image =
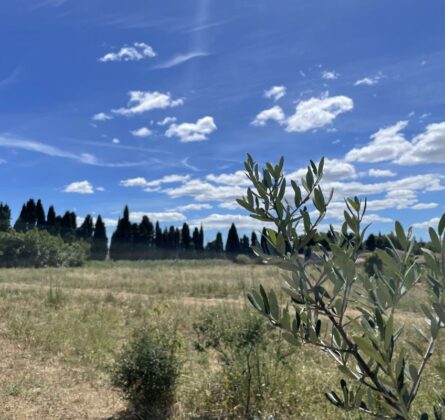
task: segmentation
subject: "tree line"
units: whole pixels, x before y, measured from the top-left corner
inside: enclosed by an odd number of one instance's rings
[[[109,242],[107,235],[106,227],[102,217],[98,215],[95,221],[91,215],[87,215],[78,226],[77,214],[71,210],[61,214],[57,214],[52,204],[46,213],[41,200],[29,199],[22,207],[19,216],[12,226],[11,221],[11,208],[6,204],[0,203],[0,232],[12,229],[18,232],[27,232],[35,229],[47,232],[52,235],[61,237],[65,242],[83,241],[90,245],[90,259],[95,260],[105,260],[108,256],[113,260],[124,260],[192,258],[232,258],[238,254],[252,255],[251,246],[259,246],[264,253],[270,253],[269,249],[266,229],[262,230],[259,241],[255,231],[251,234],[250,239],[247,235],[239,236],[235,223],[230,226],[225,245],[221,231],[217,233],[215,239],[205,242],[205,235],[203,227],[191,229],[187,223],[183,223],[182,227],[172,226],[162,228],[159,222],[153,223],[145,214],[139,223],[131,222],[129,207],[126,205]],[[372,252],[377,249],[384,249],[390,246],[389,240],[396,241],[396,237],[380,234],[370,234],[364,243],[363,250]],[[329,250],[329,233],[318,233],[316,237],[311,240],[307,247],[299,251],[310,257],[313,246],[319,243]],[[428,245],[423,242],[417,242],[415,251],[421,247]]]
[[[222,233],[218,232],[214,240],[205,243],[205,235],[203,227],[191,229],[186,222],[181,227],[171,226],[162,228],[157,220],[154,224],[145,214],[139,223],[131,222],[129,207],[125,206],[122,216],[118,220],[116,228],[108,242],[106,227],[102,217],[98,215],[95,222],[91,215],[87,215],[79,226],[77,214],[71,210],[61,214],[57,214],[52,204],[46,213],[41,200],[30,199],[22,206],[19,216],[13,225],[11,221],[11,208],[6,204],[0,203],[0,233],[11,229],[22,233],[36,229],[47,232],[52,235],[61,237],[65,242],[83,241],[91,245],[91,260],[104,260],[109,256],[113,260],[167,259],[174,258],[212,258],[231,257],[241,254],[249,255],[252,251],[250,246],[257,245],[257,237],[254,231],[250,238],[246,235],[240,236],[235,224],[232,224],[228,232],[226,243],[224,245]]]

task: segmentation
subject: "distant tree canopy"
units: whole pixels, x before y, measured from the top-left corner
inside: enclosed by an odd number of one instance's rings
[[[84,242],[91,247],[90,259],[94,260],[105,260],[108,256],[114,260],[170,259],[213,258],[235,258],[238,254],[253,255],[252,247],[257,246],[265,255],[270,253],[270,248],[267,229],[263,228],[260,233],[252,232],[250,238],[246,235],[240,236],[234,222],[229,228],[225,246],[222,233],[217,231],[215,239],[206,241],[203,226],[190,226],[186,222],[179,226],[162,227],[158,221],[154,222],[145,214],[140,221],[131,220],[129,206],[125,206],[109,244],[104,219],[99,215],[94,219],[90,214],[80,219],[72,210],[58,215],[53,205],[46,213],[41,200],[29,199],[22,207],[19,215],[13,226],[13,230],[24,233],[34,230],[45,231],[54,236],[60,236],[65,243]],[[373,252],[377,249],[384,249],[390,246],[390,240],[396,243],[398,239],[391,235],[387,236],[380,233],[369,235],[362,250]],[[6,204],[0,202],[0,232],[11,231],[11,208]],[[300,253],[310,256],[313,245],[319,244],[329,250],[329,233],[318,233]],[[413,252],[419,253],[421,247],[428,247],[429,243],[417,242]]]

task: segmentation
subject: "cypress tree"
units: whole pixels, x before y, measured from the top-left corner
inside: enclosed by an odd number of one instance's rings
[[[73,229],[73,226],[72,213],[68,211],[66,211],[61,219],[60,229],[60,233],[62,237],[65,241],[70,242],[75,238],[75,229]]]
[[[99,215],[96,222],[93,235],[91,249],[91,259],[96,260],[105,260],[108,252],[108,240],[106,232],[106,228],[101,216]]]
[[[27,226],[26,229],[29,230],[33,229],[36,225],[37,220],[36,205],[34,199],[29,199],[26,205],[26,217],[25,222]]]
[[[48,210],[46,221],[46,230],[50,233],[54,235],[58,234],[57,233],[56,225],[57,221],[57,218],[55,210],[53,206],[50,206]]]
[[[14,230],[18,231],[19,232],[25,232],[26,230],[26,205],[24,204],[21,209],[21,211],[14,225]]]
[[[244,235],[243,236],[240,241],[240,252],[247,255],[248,254],[250,253],[250,245],[248,236]]]
[[[131,252],[133,247],[132,238],[132,225],[130,221],[128,205],[124,207],[123,217],[119,219],[116,229],[112,236],[111,240],[110,249],[110,259],[116,260],[129,259],[131,256]]]
[[[203,226],[201,225],[199,233],[199,250],[202,251],[204,250],[204,233]]]
[[[80,227],[77,229],[76,234],[77,238],[78,238],[87,242],[91,242],[92,240],[93,235],[94,231],[94,225],[92,217],[89,215],[87,215],[84,220]]]
[[[200,235],[199,231],[197,227],[195,227],[195,228],[192,235],[192,241],[194,245],[194,249],[197,250],[200,248]]]
[[[2,232],[9,231],[11,227],[11,211],[8,205],[6,204],[0,203],[0,231]]]
[[[240,242],[236,227],[234,223],[233,222],[229,230],[226,245],[226,253],[234,255],[240,252]]]
[[[264,254],[270,254],[268,245],[267,236],[267,232],[266,228],[263,228],[262,232],[261,241],[261,248]]]
[[[139,240],[138,251],[140,255],[140,258],[147,259],[150,255],[150,251],[153,245],[154,237],[154,229],[153,225],[149,219],[146,215],[144,215],[139,226]]]
[[[191,238],[190,235],[190,231],[189,227],[187,223],[184,223],[182,229],[182,244],[184,249],[186,250],[190,249]]]
[[[372,252],[375,251],[376,247],[376,240],[375,235],[371,234],[370,234],[367,239],[365,243],[366,248],[367,250]]]
[[[36,208],[36,225],[38,229],[44,229],[46,224],[45,212],[42,203],[40,199],[37,201]]]
[[[222,235],[219,231],[216,236],[215,243],[215,251],[218,253],[222,253],[224,252],[224,248]]]
[[[251,237],[251,247],[257,246],[259,245],[256,233],[254,232],[252,232]]]

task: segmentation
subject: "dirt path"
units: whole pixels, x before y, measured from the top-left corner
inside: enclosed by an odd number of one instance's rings
[[[111,388],[104,378],[91,379],[86,370],[70,367],[60,361],[58,357],[44,352],[26,349],[0,335],[0,419],[12,419],[16,420],[29,419],[105,419],[115,415],[124,408],[124,403],[118,394]]]

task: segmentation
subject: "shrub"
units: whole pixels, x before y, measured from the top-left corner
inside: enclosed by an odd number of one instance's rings
[[[0,267],[32,267],[36,268],[45,267],[59,267],[64,266],[69,267],[82,266],[87,259],[89,250],[88,244],[82,242],[66,243],[59,237],[50,235],[48,232],[35,229],[23,233],[12,231],[4,232],[0,232]]]
[[[121,389],[131,405],[131,409],[144,418],[152,419],[167,418],[172,414],[172,410],[175,399],[175,392],[177,380],[180,373],[180,363],[177,353],[179,342],[176,334],[161,332],[155,329],[145,329],[135,333],[133,338],[129,344],[125,346],[117,358],[112,375],[112,381],[115,386]]]
[[[364,263],[364,268],[365,272],[369,277],[373,276],[377,274],[377,272],[382,271],[383,267],[383,263],[382,261],[377,254],[374,253],[369,256],[366,259]]]
[[[212,309],[203,314],[200,320],[193,325],[197,338],[195,346],[198,351],[211,351],[216,352],[221,370],[213,375],[212,391],[208,396],[208,404],[212,411],[224,412],[223,418],[251,418],[257,416],[270,415],[271,403],[270,398],[277,389],[281,392],[287,377],[281,373],[279,368],[286,364],[285,347],[278,334],[268,334],[272,328],[262,318],[243,309],[230,308],[230,310],[224,309]]]
[[[323,174],[324,159],[317,165],[311,161],[300,187],[293,179],[290,183],[293,197],[286,195],[287,180],[283,176],[283,158],[276,166],[268,163],[262,172],[249,155],[244,167],[254,187],[247,190],[247,195],[238,201],[255,219],[271,223],[274,227],[267,230],[269,244],[275,251],[275,255],[265,255],[260,248],[254,248],[255,253],[269,263],[277,266],[290,273],[283,287],[290,298],[290,308],[281,306],[274,291],[267,291],[261,286],[247,295],[253,306],[275,326],[283,330],[283,336],[297,348],[305,344],[313,345],[328,355],[344,376],[340,383],[341,392],[327,392],[326,397],[334,406],[346,411],[361,411],[377,418],[414,419],[413,406],[424,374],[445,327],[445,214],[440,218],[437,228],[429,228],[432,250],[422,249],[426,266],[420,267],[413,259],[414,239],[411,228],[406,232],[399,222],[395,222],[395,234],[388,235],[389,248],[376,251],[383,263],[382,270],[373,276],[358,272],[356,265],[368,226],[362,227],[367,204],[356,197],[347,199],[343,225],[339,231],[330,226],[329,238],[331,254],[318,247],[323,256],[319,265],[314,268],[298,257],[298,250],[305,247],[316,235],[333,195],[325,196],[320,185]],[[423,324],[414,337],[407,337],[397,315],[402,300],[422,280],[429,295],[419,305],[424,315]],[[437,420],[444,405],[443,398],[439,398],[433,414]],[[421,413],[421,420],[428,419],[428,413]],[[438,370],[438,374],[445,380],[445,372]],[[433,407],[423,407],[431,412]]]
[[[254,259],[248,256],[243,254],[240,254],[235,257],[234,262],[238,264],[244,265],[248,265],[255,264],[256,262]]]

